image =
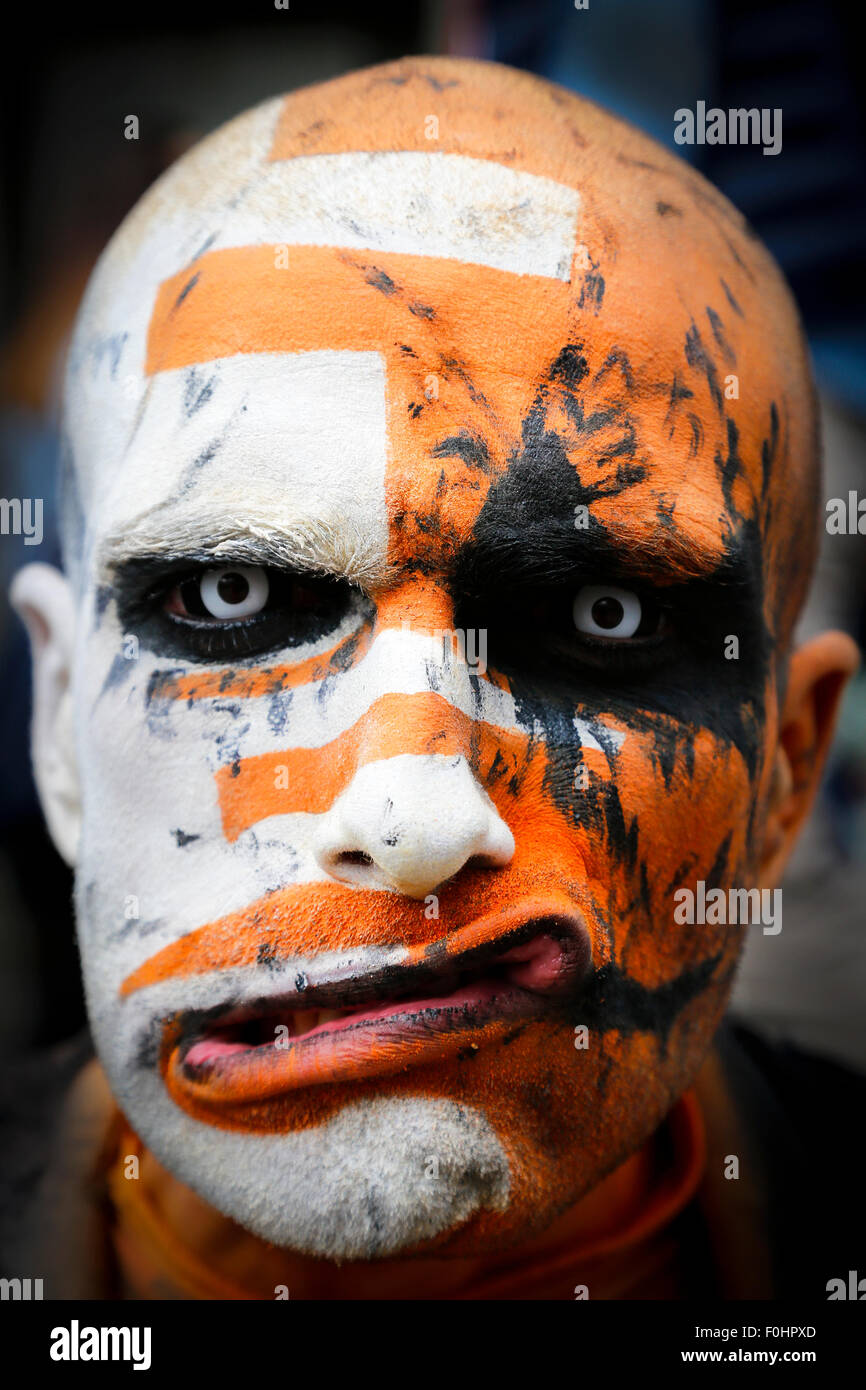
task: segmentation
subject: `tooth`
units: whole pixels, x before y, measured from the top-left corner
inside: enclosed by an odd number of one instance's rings
[[[293,1020],[294,1028],[294,1034],[299,1035],[308,1032],[315,1026],[318,1020],[319,1010],[313,1009],[295,1011]]]
[[[342,1018],[345,1011],[333,1009],[324,1009],[319,1012],[318,1024],[323,1024]]]

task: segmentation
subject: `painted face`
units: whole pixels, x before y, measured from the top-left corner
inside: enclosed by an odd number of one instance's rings
[[[160,1161],[217,1207],[263,1237],[315,1255],[364,1258],[413,1249],[482,1250],[542,1228],[636,1149],[693,1077],[728,997],[742,929],[675,922],[676,890],[754,884],[778,704],[777,654],[797,597],[788,571],[789,483],[810,445],[807,377],[793,313],[772,265],[729,206],[677,160],[588,104],[534,79],[484,64],[421,59],[365,72],[258,107],[191,152],[140,203],[103,258],[82,311],[70,360],[68,427],[84,533],[75,683],[83,807],[76,894],[88,1004],[98,1051],[120,1104]]]

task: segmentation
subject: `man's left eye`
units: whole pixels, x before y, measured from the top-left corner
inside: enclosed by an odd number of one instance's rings
[[[228,566],[224,568],[212,568],[197,576],[189,578],[178,584],[166,595],[165,610],[175,616],[218,621],[235,621],[254,616],[263,611],[267,603],[271,587],[266,569],[259,566]]]
[[[572,616],[576,631],[586,636],[614,641],[655,635],[659,630],[662,615],[658,603],[651,598],[641,597],[634,591],[612,585],[583,585],[573,599]]]

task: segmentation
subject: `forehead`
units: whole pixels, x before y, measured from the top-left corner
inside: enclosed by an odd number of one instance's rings
[[[616,140],[585,103],[559,112],[545,84],[516,85],[528,113],[506,115],[490,94],[413,70],[401,85],[371,78],[360,106],[338,82],[262,106],[205,142],[154,188],[108,249],[85,304],[70,360],[66,415],[85,507],[96,534],[180,542],[194,520],[211,517],[215,533],[256,528],[359,538],[369,569],[418,554],[434,531],[444,549],[470,532],[493,484],[517,468],[520,507],[533,514],[585,497],[596,521],[647,535],[681,524],[720,558],[726,527],[753,512],[770,448],[785,447],[790,426],[784,375],[759,331],[767,273],[732,222],[734,214],[667,156],[628,133]],[[730,409],[725,384],[731,376],[747,387],[746,405]]]

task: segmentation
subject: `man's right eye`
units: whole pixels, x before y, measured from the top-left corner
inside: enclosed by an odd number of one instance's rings
[[[357,588],[330,575],[295,573],[275,567],[228,563],[219,565],[201,565],[151,583],[143,599],[133,600],[126,607],[121,599],[121,617],[127,630],[139,631],[143,641],[160,653],[194,660],[215,661],[236,659],[318,642],[336,631],[354,611],[362,622],[370,603]]]
[[[198,578],[189,578],[174,586],[165,600],[165,611],[177,617],[218,621],[236,621],[256,615],[264,609],[268,601],[270,590],[270,583],[266,569],[259,566],[231,566],[224,568],[209,569]]]

